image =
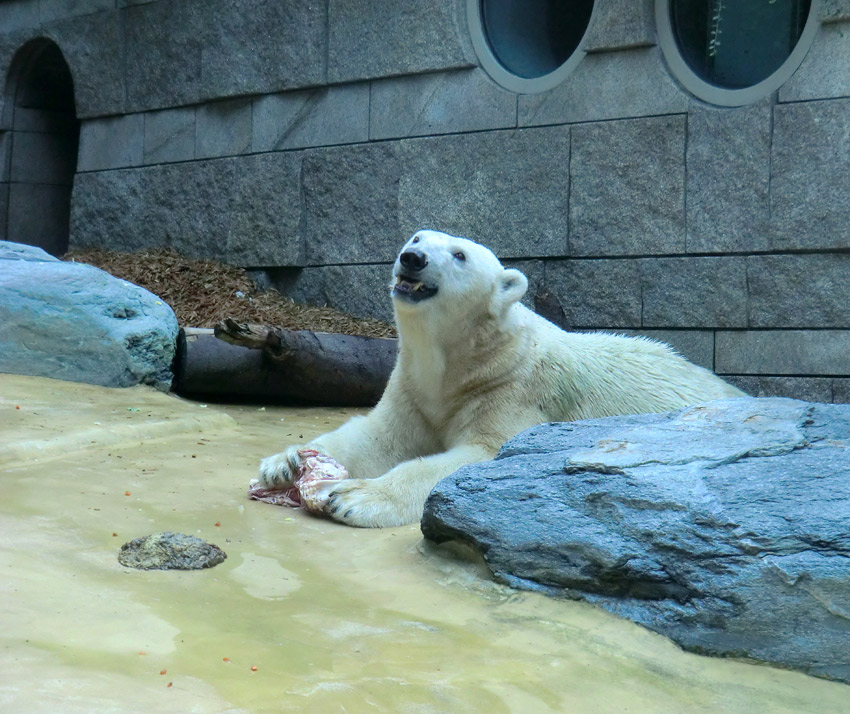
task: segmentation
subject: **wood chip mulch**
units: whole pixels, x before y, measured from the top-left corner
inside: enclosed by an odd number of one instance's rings
[[[153,249],[132,253],[113,252],[96,249],[74,250],[65,256],[65,260],[86,263],[102,269],[114,276],[141,286],[155,294],[172,307],[182,327],[211,327],[228,316],[240,322],[254,322],[289,329],[299,329],[376,337],[396,337],[394,326],[375,319],[359,319],[327,307],[317,307],[299,304],[274,290],[260,291],[245,270],[214,261],[189,259],[169,249]]]

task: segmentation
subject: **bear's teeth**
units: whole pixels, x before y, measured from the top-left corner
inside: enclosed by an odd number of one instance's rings
[[[407,291],[413,292],[425,289],[424,283],[420,281],[413,282],[400,276],[398,276],[396,280],[396,285]]]

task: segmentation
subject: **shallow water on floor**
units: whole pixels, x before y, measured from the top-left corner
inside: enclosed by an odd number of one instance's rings
[[[661,637],[590,606],[511,590],[490,581],[483,566],[426,545],[417,526],[380,530],[351,529],[289,509],[248,501],[244,492],[259,459],[294,441],[306,440],[343,422],[354,410],[204,406],[142,388],[113,390],[36,378],[0,375],[0,711],[7,713],[205,712],[570,713],[846,713],[850,707],[850,687],[768,667],[686,654]],[[193,572],[127,570],[116,562],[120,544],[163,529],[193,534],[222,546],[229,558],[216,568]]]

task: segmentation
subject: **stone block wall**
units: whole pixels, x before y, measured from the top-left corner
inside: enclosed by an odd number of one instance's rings
[[[531,277],[530,305],[566,328],[611,331],[656,336],[751,392],[830,401],[850,401],[850,5],[844,0],[821,0],[818,35],[799,69],[776,93],[754,104],[737,108],[712,107],[689,95],[670,74],[657,42],[653,0],[597,0],[581,63],[561,85],[540,94],[518,95],[495,84],[480,66],[471,45],[463,0],[10,0],[0,3],[0,68],[6,73],[17,48],[36,36],[56,42],[73,73],[80,142],[71,206],[71,246],[132,250],[165,244],[192,256],[216,258],[250,268],[298,299],[389,319],[390,306],[384,290],[396,250],[413,231],[427,226],[479,240]]]

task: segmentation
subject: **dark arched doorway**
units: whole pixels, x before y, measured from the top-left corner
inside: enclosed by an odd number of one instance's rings
[[[0,207],[5,207],[3,226],[5,239],[37,246],[56,256],[64,254],[68,247],[71,192],[76,167],[79,138],[79,123],[76,116],[73,81],[69,67],[56,44],[47,39],[36,39],[29,42],[19,49],[13,60],[7,79],[2,122],[2,146],[4,161],[4,182]]]

